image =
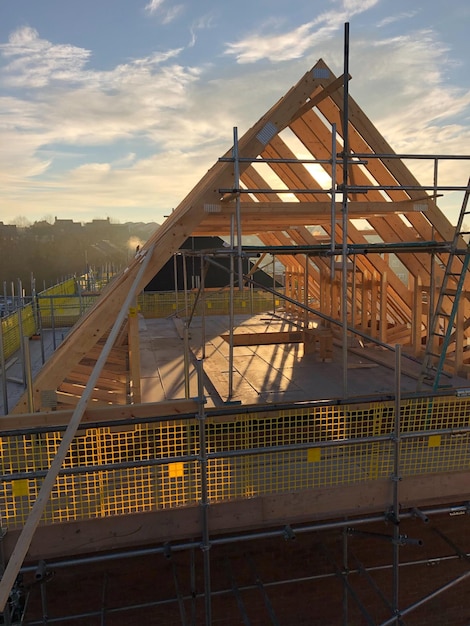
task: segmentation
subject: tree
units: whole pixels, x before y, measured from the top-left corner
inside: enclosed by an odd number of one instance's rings
[[[30,220],[24,216],[17,216],[9,223],[23,229],[27,228],[32,225],[31,224]]]

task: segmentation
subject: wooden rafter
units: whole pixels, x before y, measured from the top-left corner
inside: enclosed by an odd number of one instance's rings
[[[343,78],[336,78],[321,59],[239,140],[238,151],[240,157],[248,159],[331,159],[332,123],[337,127],[337,155],[342,151],[341,128],[343,100]],[[332,235],[329,195],[311,192],[321,187],[319,166],[311,167],[301,162],[269,162],[262,164],[239,161],[242,186],[254,191],[241,197],[241,221],[243,234],[256,234],[265,242],[308,244],[319,240],[313,235],[315,226],[328,238]],[[438,207],[434,198],[420,188],[419,183],[400,159],[382,157],[366,159],[364,165],[350,165],[350,181],[356,186],[366,185],[418,187],[408,191],[404,189],[357,191],[349,195],[348,241],[354,244],[368,244],[364,230],[353,220],[362,220],[369,233],[388,243],[403,243],[421,240],[451,241],[454,228]],[[205,175],[143,247],[142,254],[153,247],[152,257],[139,285],[141,290],[191,235],[228,234],[235,205],[233,193],[221,194],[221,189],[234,189],[234,169],[230,150]],[[84,369],[91,358],[96,360],[102,344],[124,302],[129,288],[138,272],[141,260],[139,254],[104,293],[94,307],[83,317],[35,379],[33,394],[35,410],[41,409],[41,391],[57,390],[73,405],[72,390],[83,383]],[[357,265],[362,287],[361,307],[372,306],[377,282],[386,291],[379,314],[396,325],[390,336],[403,335],[403,325],[413,326],[413,285],[418,283],[428,290],[430,283],[429,259],[411,250],[396,254],[410,275],[409,285],[404,283],[390,265],[390,259],[376,253],[358,258]],[[353,99],[349,97],[349,142],[352,153],[393,154],[392,148]],[[313,262],[308,281],[309,292],[317,298],[327,297],[322,281],[328,280],[329,262],[323,259]],[[118,397],[118,383],[111,382],[113,370],[110,363],[108,383],[106,366],[100,378],[103,382],[95,401],[100,401],[111,383]],[[418,349],[422,330],[420,317],[420,331],[410,330],[403,342],[413,341],[414,349]],[[278,188],[269,178],[294,191],[295,201],[281,193],[266,193]],[[303,271],[306,262],[291,256],[284,259],[285,265]],[[28,400],[25,395],[14,410],[19,413],[27,410]],[[342,241],[341,225],[337,221],[334,228],[336,242]],[[330,163],[322,163],[327,182],[331,174]],[[138,369],[134,361],[131,377],[135,388]],[[337,179],[341,179],[342,172],[340,160],[337,166]],[[295,154],[299,144],[302,148],[302,155]],[[338,199],[336,209],[339,216],[341,204]],[[437,266],[435,272],[437,280],[441,271]],[[445,262],[446,254],[441,252],[440,259]],[[131,335],[135,353],[135,334]],[[349,298],[356,298],[350,289]],[[371,290],[366,298],[368,284]],[[470,329],[464,328],[465,337]]]

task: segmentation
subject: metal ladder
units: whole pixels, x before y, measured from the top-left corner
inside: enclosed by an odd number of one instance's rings
[[[462,249],[462,236],[470,234],[470,231],[462,231],[465,218],[470,217],[470,212],[467,208],[470,195],[470,179],[469,179],[451,246],[435,310],[431,319],[429,333],[422,366],[418,380],[418,390],[422,390],[423,383],[432,384],[433,391],[437,391],[439,387],[439,382],[443,369],[448,349],[456,330],[456,319],[460,298],[465,282],[470,261],[470,246],[467,242]]]

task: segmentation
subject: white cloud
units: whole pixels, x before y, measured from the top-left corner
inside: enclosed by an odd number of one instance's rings
[[[38,157],[36,153],[38,145],[41,140],[40,135],[34,132],[30,133],[19,133],[12,129],[5,129],[0,132],[1,141],[3,146],[8,146],[8,150],[5,149],[0,152],[0,182],[3,189],[17,185],[19,181],[29,178],[35,177],[45,173],[51,165],[51,159]]]
[[[341,29],[343,14],[336,20],[330,12],[271,41],[260,51],[259,58],[284,57],[293,48],[287,62],[268,65],[231,63],[218,69],[208,63],[195,68],[184,65],[181,47],[124,62],[105,72],[88,68],[89,51],[71,46],[55,46],[30,29],[18,30],[0,50],[6,65],[0,68],[0,84],[7,88],[0,100],[0,143],[9,148],[0,152],[0,209],[3,222],[23,214],[32,221],[52,212],[60,218],[72,214],[76,220],[110,214],[118,220],[140,219],[160,221],[190,190],[232,143],[232,127],[238,125],[240,137],[316,60],[317,46],[312,52],[312,42],[321,37],[321,54],[336,73],[341,73],[342,60]],[[397,152],[463,153],[470,140],[468,125],[470,97],[463,89],[448,84],[447,70],[452,55],[432,30],[422,30],[385,40],[355,37],[351,55],[351,93]],[[468,162],[454,166],[442,164],[442,179],[464,185],[468,177]],[[193,32],[213,25],[209,17],[193,24]],[[358,10],[367,3],[341,3],[342,10]],[[308,41],[300,59],[295,51],[298,42]],[[12,87],[11,63],[17,62],[16,86]],[[270,29],[280,31],[280,22],[270,21]],[[59,78],[66,69],[69,80]],[[417,174],[429,175],[424,169]]]
[[[253,63],[265,58],[273,62],[284,61],[295,59],[302,57],[305,53],[313,44],[315,36],[320,37],[319,33],[313,34],[311,31],[315,23],[311,22],[299,27],[287,33],[274,35],[266,35],[256,34],[249,37],[236,43],[231,43],[227,44],[226,54],[235,56],[238,63]]]
[[[184,5],[175,5],[175,6],[168,8],[164,15],[162,17],[162,24],[167,25],[173,21],[183,13],[184,9]]]
[[[448,84],[446,72],[452,64],[448,47],[444,46],[433,31],[423,30],[385,40],[358,42],[355,51],[355,67],[367,67],[366,73],[358,73],[351,85],[358,83],[366,95],[365,99],[378,123],[387,126],[395,144],[406,144],[414,137],[425,138],[425,131],[431,124],[442,125],[447,120],[458,117],[470,106],[470,93],[459,87]]]
[[[61,206],[67,211],[101,202],[111,205],[134,204],[129,199],[125,200],[111,188],[98,192],[97,187],[108,180],[115,185],[114,172],[124,181],[138,176],[140,157],[129,157],[129,150],[165,152],[167,142],[175,140],[181,150],[186,151],[200,130],[191,128],[186,114],[191,102],[190,92],[199,81],[201,70],[195,67],[187,67],[175,62],[182,49],[166,50],[116,66],[108,71],[98,71],[85,67],[89,52],[67,46],[57,46],[40,38],[37,32],[30,29],[22,29],[12,35],[8,43],[0,47],[0,55],[6,63],[0,66],[0,81],[11,93],[0,98],[0,143],[9,148],[0,152],[0,178],[2,190],[2,220],[32,211],[38,219],[53,206],[59,215]],[[116,152],[102,163],[93,162],[74,167],[77,162],[91,157],[94,145],[102,151],[105,146],[116,146]],[[155,205],[154,192],[150,184],[136,194],[147,197],[146,205]],[[66,67],[68,74],[67,80],[59,78]],[[179,116],[184,119],[188,129],[179,123]],[[82,185],[72,185],[79,176]],[[13,61],[16,75],[12,81]]]
[[[11,39],[29,43],[15,48],[16,74],[12,85],[11,75],[12,64],[8,63],[0,74],[0,80],[14,89],[35,87],[33,95],[27,94],[0,100],[0,131],[8,129],[12,123],[19,134],[30,133],[32,145],[36,142],[36,147],[53,142],[99,145],[138,133],[145,133],[158,127],[167,114],[185,106],[188,88],[200,77],[198,68],[185,67],[174,62],[181,50],[177,49],[158,53],[120,65],[109,71],[86,70],[84,63],[67,62],[71,58],[84,58],[74,52],[65,58],[68,71],[67,81],[56,80],[62,72],[64,56],[62,46],[56,46],[39,38],[36,32],[28,31],[26,39],[24,29]],[[9,60],[12,54],[11,48],[7,45],[0,50],[1,54]],[[55,62],[45,62],[45,55]],[[37,54],[37,48],[48,54]]]
[[[194,186],[207,170],[207,165],[213,157],[212,149],[196,148],[192,151],[170,150],[127,164],[89,163],[43,182],[37,188],[33,180],[25,179],[15,187],[15,193],[3,193],[1,206],[8,207],[9,216],[2,211],[2,220],[7,221],[12,219],[17,215],[26,215],[30,221],[40,220],[44,214],[53,213],[59,217],[66,217],[72,215],[75,220],[88,220],[99,215],[108,215],[122,222],[131,221],[163,221],[163,216],[179,203],[186,193]],[[31,205],[30,196],[34,192],[34,203]]]
[[[466,148],[470,141],[470,130],[468,126],[470,111],[470,92],[462,87],[450,84],[448,80],[448,70],[453,64],[450,50],[442,42],[433,30],[423,29],[385,40],[356,40],[354,46],[350,92],[378,129],[397,153],[416,154],[465,154],[469,152]],[[442,161],[439,165],[439,185],[467,185],[469,161]],[[405,164],[410,168],[422,184],[433,184],[433,162],[405,160]],[[446,198],[438,200],[440,205],[452,208],[451,217],[455,219],[455,211],[461,201],[461,197],[446,194]]]
[[[6,85],[18,87],[25,86],[37,88],[43,87],[54,81],[65,83],[75,79],[84,67],[90,56],[90,51],[69,45],[54,45],[47,41],[40,38],[36,30],[28,27],[23,27],[14,32],[10,37],[8,43],[0,45],[0,54],[9,61],[5,67],[2,79]]]
[[[192,47],[195,45],[197,38],[197,32],[201,30],[212,28],[214,23],[214,19],[212,15],[209,14],[201,17],[193,22],[190,28],[191,40],[187,47]]]
[[[150,15],[155,15],[159,16],[161,23],[166,25],[172,22],[184,12],[185,6],[182,4],[177,4],[169,6],[168,0],[151,0],[145,7],[145,11]]]
[[[291,60],[304,56],[309,49],[329,39],[353,16],[368,10],[376,5],[380,0],[342,0],[341,5],[337,9],[324,12],[315,19],[285,33],[264,34],[264,31],[274,28],[272,19],[262,27],[261,32],[255,33],[237,42],[227,44],[225,54],[235,56],[238,63],[253,63],[265,59],[275,62]]]
[[[350,17],[358,13],[362,13],[364,11],[369,9],[377,4],[379,0],[340,0],[339,3],[342,7],[343,11]]]
[[[261,78],[253,67],[238,76],[226,70],[214,80],[201,82],[202,68],[183,66],[175,62],[180,50],[170,50],[122,64],[108,71],[95,71],[84,67],[77,69],[69,85],[58,84],[48,79],[32,93],[19,88],[14,95],[0,99],[0,143],[10,146],[8,151],[0,151],[1,208],[3,221],[7,221],[17,215],[27,215],[30,222],[52,212],[59,217],[72,213],[77,220],[111,213],[123,222],[138,215],[139,219],[160,220],[198,181],[205,172],[232,143],[232,126],[249,127],[289,85],[292,77],[272,69]],[[258,82],[258,101],[240,98]],[[98,161],[94,153],[95,146],[102,156]]]
[[[391,24],[396,22],[415,17],[420,11],[414,10],[416,11],[403,12],[395,15],[391,15],[384,18],[375,25],[380,28]]]
[[[166,0],[152,0],[145,6],[145,11],[151,14],[155,13],[163,4]]]

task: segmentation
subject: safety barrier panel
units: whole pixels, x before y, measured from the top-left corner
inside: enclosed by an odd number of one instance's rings
[[[196,291],[188,292],[186,298],[184,292],[145,292],[139,295],[138,300],[139,311],[146,318],[164,318],[178,313],[182,317],[189,316],[195,307],[194,314],[198,316],[203,315],[226,315],[229,309],[230,295],[229,290],[207,290],[203,298],[199,298]],[[243,291],[235,290],[234,295],[234,313],[239,314],[254,314],[267,311],[280,304],[280,299],[264,291],[247,289]]]
[[[20,309],[1,319],[5,360],[13,355],[20,347],[20,324],[23,323],[22,334],[30,337],[44,329],[71,328],[89,308],[91,308],[100,294],[84,292],[83,288],[88,284],[86,276],[78,278],[71,278],[45,290],[36,296],[36,302],[27,304],[21,309],[22,320],[19,319]],[[138,299],[138,310],[145,318],[164,318],[178,313],[182,316],[190,314],[195,304],[194,315],[227,315],[230,295],[227,290],[208,291],[203,299],[198,299],[196,292],[189,292],[187,298],[180,292],[143,292]],[[242,292],[236,291],[234,295],[234,313],[239,314],[255,314],[269,310],[280,305],[279,299],[263,291],[246,290]],[[94,288],[105,286],[103,280],[99,283],[94,279],[93,284]]]
[[[13,355],[20,347],[21,335],[30,337],[35,334],[37,326],[32,304],[28,304],[22,308],[1,319],[1,329],[3,337],[3,342],[4,358],[7,359]]]
[[[72,327],[80,318],[95,302],[100,294],[76,295],[44,295],[42,294],[37,297],[39,312],[39,326],[41,329],[64,328]]]
[[[47,289],[39,294],[36,304],[31,302],[19,308],[0,320],[3,338],[4,358],[7,359],[20,349],[22,335],[30,337],[39,332],[41,322],[40,317],[49,305],[51,298],[54,298],[56,310],[62,300],[67,300],[60,297],[76,293],[76,280],[72,278]],[[71,326],[76,320],[69,324]]]
[[[204,420],[207,459],[207,497],[211,503],[272,494],[290,493],[305,489],[329,487],[391,478],[394,471],[394,402],[372,402],[363,404],[329,405],[227,415],[222,420],[209,414]],[[196,415],[188,418],[162,419],[110,427],[104,424],[90,428],[83,426],[74,440],[41,522],[46,524],[186,506],[201,501],[203,463],[199,433],[200,419]],[[400,474],[403,478],[414,475],[470,470],[470,398],[443,396],[402,401],[400,416]],[[0,506],[2,527],[13,528],[23,525],[62,438],[62,430],[41,429],[36,432],[3,432],[0,438]]]
[[[31,337],[42,329],[65,328],[72,327],[89,308],[94,304],[100,293],[88,293],[82,291],[84,277],[80,277],[80,287],[76,279],[72,278],[45,290],[37,295],[35,304],[31,303],[22,308],[23,335]],[[189,316],[196,301],[195,315],[216,315],[227,314],[230,296],[228,291],[218,290],[207,294],[203,300],[198,300],[195,292],[190,292],[186,299],[183,293],[167,292],[146,292],[141,294],[138,299],[139,312],[146,318],[164,318],[178,313],[184,317],[187,306]],[[239,314],[254,314],[266,311],[280,305],[279,299],[262,291],[246,290],[242,292],[236,291],[234,297],[234,313]],[[20,330],[19,309],[1,320],[3,335],[5,360],[14,354],[20,347]]]

